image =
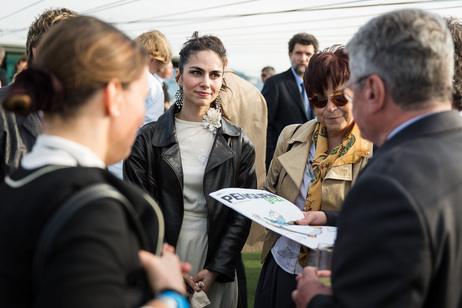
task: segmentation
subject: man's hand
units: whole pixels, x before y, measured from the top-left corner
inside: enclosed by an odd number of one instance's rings
[[[322,275],[323,276],[330,275],[329,271],[324,271],[318,272],[316,268],[312,267],[305,267],[302,273],[297,278],[297,289],[292,292],[292,298],[296,304],[297,308],[306,308],[309,303],[313,298],[315,296],[319,294],[332,295],[332,288],[325,285],[320,281],[318,277]]]

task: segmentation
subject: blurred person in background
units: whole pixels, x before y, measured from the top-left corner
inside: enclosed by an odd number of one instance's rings
[[[25,69],[27,69],[27,59],[25,55],[24,55],[20,57],[16,63],[14,73],[13,71],[12,82],[16,81],[15,80],[17,75],[23,71]]]
[[[1,67],[0,68],[0,88],[8,85],[8,79],[6,71]],[[6,52],[4,48],[0,46],[0,67],[2,64],[6,54]]]
[[[264,84],[268,78],[276,74],[276,72],[274,68],[270,66],[267,66],[263,68],[261,72],[261,79]]]
[[[157,204],[138,188],[114,177],[106,170],[106,166],[127,156],[135,139],[137,131],[144,118],[144,100],[148,92],[146,73],[147,55],[133,40],[112,26],[92,17],[79,16],[69,19],[53,27],[45,36],[33,64],[19,76],[10,88],[3,102],[6,110],[25,114],[39,111],[43,112],[44,132],[38,138],[31,152],[23,158],[19,169],[7,177],[0,187],[0,246],[5,247],[0,255],[0,307],[139,307],[143,304],[148,307],[167,307],[170,300],[188,307],[182,275],[189,266],[180,264],[171,247],[163,245],[164,223],[161,211]],[[41,245],[44,232],[52,220],[54,228],[61,222],[53,216],[76,194],[96,183],[108,185],[117,191],[125,201],[125,207],[114,196],[90,200],[98,191],[89,192],[80,200],[81,206],[61,227],[45,251],[46,244]],[[36,260],[40,251],[42,259]],[[143,272],[143,266],[147,268],[147,273]],[[146,250],[139,255],[140,249]]]
[[[302,125],[298,124],[287,126],[280,135],[274,156],[263,188],[294,203],[306,216],[321,210],[339,210],[348,192],[367,163],[372,154],[372,144],[361,137],[360,131],[353,118],[352,103],[346,93],[346,84],[350,77],[349,60],[342,46],[334,46],[312,56],[304,77],[304,84],[310,99],[311,110],[315,112],[317,118]],[[260,274],[255,299],[255,307],[295,307],[290,294],[297,288],[296,278],[306,265],[315,265],[315,254],[307,248],[268,229],[262,252],[262,260],[264,264]],[[316,226],[316,221],[310,222]]]
[[[9,86],[0,88],[0,183],[3,182],[5,175],[18,168],[22,157],[31,150],[37,137],[42,131],[42,124],[38,112],[32,112],[27,115],[16,114],[5,110],[1,105],[4,96],[9,88]],[[44,12],[38,17],[34,21],[29,28],[26,43],[27,63],[29,67],[33,62],[35,54],[43,36],[53,25],[57,24],[63,20],[77,16],[75,12],[65,8],[51,9]]]
[[[223,78],[226,61],[226,50],[220,40],[214,36],[199,36],[196,31],[181,49],[179,66],[176,77],[179,87],[175,103],[155,122],[150,123],[141,128],[128,159],[124,161],[124,178],[140,186],[160,203],[166,222],[166,242],[175,247],[181,261],[192,264],[191,277],[186,274],[184,278],[192,294],[192,299],[206,295],[211,303],[209,307],[233,308],[238,305],[238,288],[236,280],[236,262],[247,238],[250,227],[250,220],[212,198],[209,193],[228,187],[253,188],[257,185],[254,166],[255,158],[254,146],[242,129],[231,124],[226,119],[226,111],[221,104],[221,93],[227,89]]]
[[[169,79],[173,73],[174,70],[172,61],[170,61],[166,66],[158,70],[154,76],[160,81],[161,81],[162,87],[164,94],[164,112],[170,107],[172,103],[169,92],[168,93],[169,88],[166,82],[165,83],[165,79]]]
[[[145,118],[142,125],[155,121],[164,113],[164,95],[161,82],[153,75],[160,69],[167,65],[171,61],[172,55],[170,46],[165,36],[159,30],[155,30],[143,33],[134,40],[147,51],[149,55],[149,64],[146,72],[149,88],[149,92],[145,100]],[[121,179],[123,178],[123,161],[120,161],[108,167],[109,171]]]

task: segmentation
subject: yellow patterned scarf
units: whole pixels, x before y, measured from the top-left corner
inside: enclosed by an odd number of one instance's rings
[[[360,131],[355,123],[350,132],[346,134],[341,144],[340,144],[327,154],[328,148],[328,140],[327,131],[324,125],[317,123],[315,129],[312,139],[316,149],[312,167],[315,179],[311,184],[307,193],[304,209],[306,211],[317,211],[322,209],[322,181],[332,167],[347,164],[354,164],[360,160],[363,154],[370,150],[370,143],[360,138]],[[298,263],[305,267],[308,260],[308,249],[302,245]]]

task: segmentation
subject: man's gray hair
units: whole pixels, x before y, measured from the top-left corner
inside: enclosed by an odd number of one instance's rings
[[[397,105],[406,110],[415,110],[427,108],[431,100],[440,102],[451,98],[452,80],[454,68],[454,49],[451,35],[442,18],[432,13],[416,9],[405,9],[384,14],[373,19],[362,27],[358,31],[347,45],[347,49],[350,59],[350,69],[355,80],[359,82],[361,78],[373,74],[378,75],[383,81],[388,91]]]

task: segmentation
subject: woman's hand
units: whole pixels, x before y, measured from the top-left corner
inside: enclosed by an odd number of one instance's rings
[[[183,281],[183,273],[187,273],[191,270],[191,266],[187,263],[182,263],[174,252],[174,248],[167,244],[163,244],[161,257],[156,256],[149,252],[140,250],[139,255],[141,263],[147,274],[151,287],[155,293],[167,289],[172,289],[186,296],[187,295],[185,285]]]
[[[208,293],[209,290],[213,283],[216,279],[218,277],[219,273],[203,269],[192,278],[192,280],[196,283],[202,281],[203,285],[200,289],[206,293]]]
[[[326,214],[322,211],[309,211],[307,212],[301,212],[304,214],[305,218],[300,220],[297,220],[296,223],[298,225],[315,225],[319,226],[326,225],[327,223],[327,218]]]
[[[200,292],[201,290],[201,288],[197,285],[196,284],[193,280],[188,273],[183,273],[183,277],[185,284],[189,286],[192,289],[197,292]]]

